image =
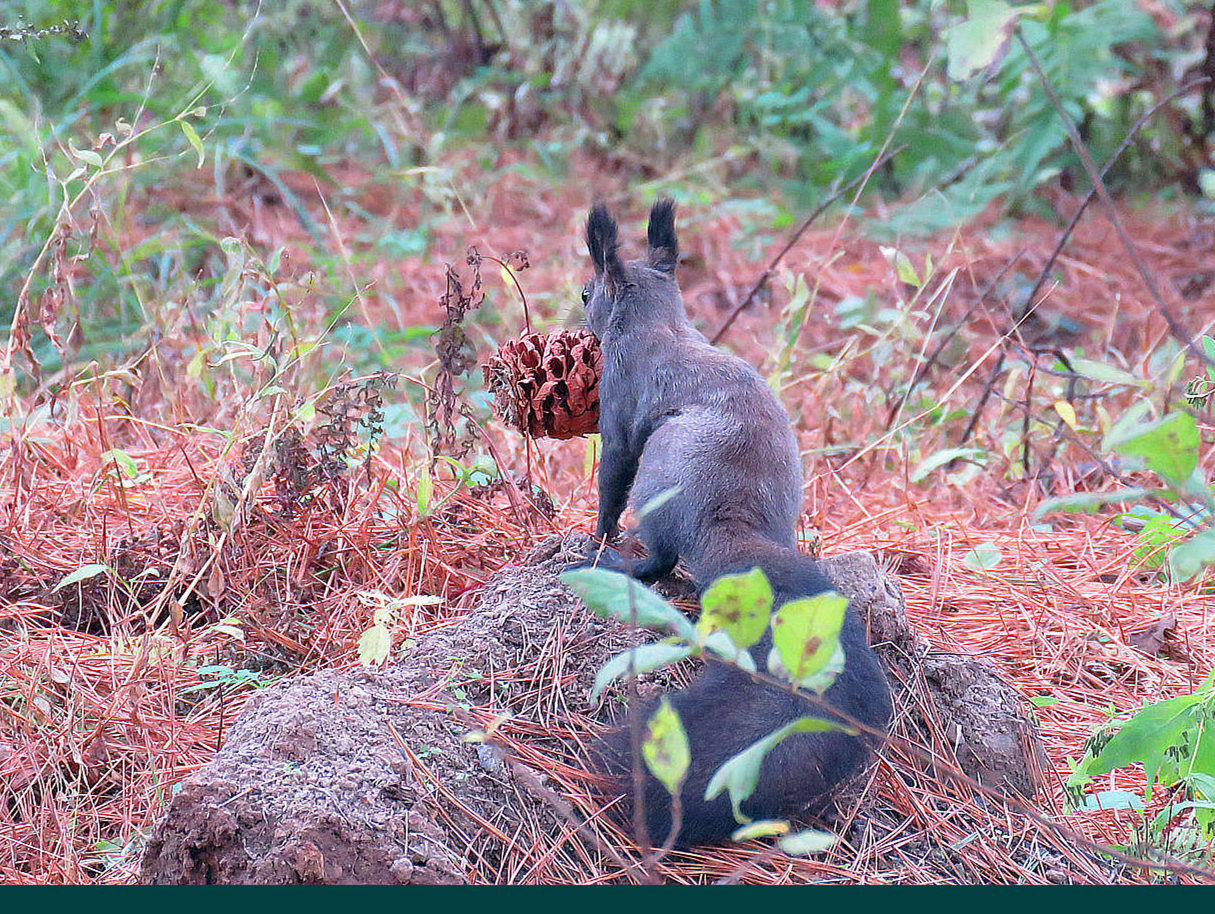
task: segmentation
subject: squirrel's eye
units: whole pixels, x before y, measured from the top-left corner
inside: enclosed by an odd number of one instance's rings
[[[591,296],[591,294],[589,286],[584,286],[582,293],[582,302],[584,305],[588,304]]]

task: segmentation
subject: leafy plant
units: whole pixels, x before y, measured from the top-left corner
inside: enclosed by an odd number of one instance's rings
[[[789,601],[776,608],[770,583],[759,567],[749,572],[722,576],[703,593],[701,619],[695,624],[650,589],[624,574],[602,569],[579,569],[560,576],[597,615],[668,633],[664,640],[636,647],[609,660],[598,673],[590,696],[595,700],[608,685],[622,677],[660,669],[687,658],[713,654],[717,659],[769,680],[772,686],[822,695],[844,668],[845,658],[838,638],[848,600],[835,591]],[[756,788],[764,758],[785,739],[798,733],[852,730],[838,722],[809,714],[772,732],[725,762],[711,778],[704,793],[707,801],[727,793],[741,828],[735,835],[736,841],[764,835],[780,835],[779,845],[789,853],[808,853],[830,846],[831,836],[816,832],[789,834],[788,822],[751,823],[740,807]],[[690,762],[688,742],[677,712],[665,699],[649,720],[641,754],[647,768],[671,793],[677,809],[680,790]],[[754,658],[749,649],[771,642],[766,658]]]
[[[1144,542],[1150,547],[1138,555],[1145,558],[1161,547],[1167,548],[1167,563],[1162,559],[1154,564],[1165,564],[1172,578],[1179,581],[1190,580],[1215,561],[1215,496],[1198,468],[1200,439],[1194,418],[1188,413],[1172,412],[1155,419],[1146,418],[1143,410],[1132,410],[1104,438],[1103,449],[1118,455],[1133,469],[1137,467],[1153,472],[1166,484],[1165,488],[1124,487],[1109,493],[1080,493],[1051,499],[1038,506],[1036,516],[1055,511],[1093,511],[1111,503],[1134,504],[1149,498],[1168,507],[1169,520],[1154,519],[1145,526]]]
[[[1138,505],[1121,518],[1124,527],[1131,529],[1136,525],[1131,522],[1136,521],[1139,528],[1137,538],[1139,542],[1133,553],[1145,568],[1161,568],[1166,564],[1170,547],[1185,539],[1188,534],[1187,525],[1164,512],[1154,510],[1146,506]]]
[[[891,167],[874,176],[873,186],[923,198],[886,220],[894,233],[924,233],[971,218],[1002,194],[1008,207],[1034,206],[1033,189],[1073,164],[1064,129],[1042,89],[1028,80],[1029,62],[1019,46],[1000,56],[1011,24],[1019,22],[1065,105],[1086,120],[1095,155],[1101,158],[1120,141],[1144,102],[1126,91],[1125,84],[1147,70],[1164,37],[1135,0],[1104,0],[1081,9],[1070,3],[1013,5],[998,0],[968,0],[966,17],[957,16],[958,5],[871,0],[828,7],[806,0],[704,0],[678,19],[670,34],[656,45],[640,73],[635,91],[664,90],[671,116],[691,120],[697,134],[717,128],[707,111],[730,110],[735,128],[750,137],[756,152],[785,180],[784,191],[795,201],[867,166],[887,141],[906,147]]]
[[[410,607],[438,605],[443,602],[442,598],[429,595],[418,595],[406,597],[393,597],[378,591],[369,591],[359,594],[363,600],[374,605],[372,625],[360,636],[358,644],[359,663],[365,667],[382,666],[390,659],[394,631],[404,620],[404,611]]]
[[[1088,740],[1085,753],[1068,782],[1074,801],[1083,808],[1144,808],[1137,796],[1125,791],[1083,792],[1094,778],[1133,764],[1142,765],[1147,779],[1146,798],[1150,802],[1154,791],[1164,787],[1172,791],[1169,804],[1143,825],[1148,845],[1163,846],[1173,854],[1208,854],[1215,831],[1215,672],[1194,693],[1149,704],[1115,727],[1101,729]],[[1121,514],[1124,526],[1139,530],[1135,554],[1148,567],[1164,567],[1174,581],[1190,580],[1215,563],[1215,496],[1200,467],[1201,434],[1193,414],[1177,410],[1153,413],[1150,401],[1142,400],[1128,410],[1105,434],[1101,449],[1122,459],[1125,471],[1146,471],[1158,477],[1163,487],[1126,486],[1109,493],[1080,493],[1052,499],[1039,506],[1037,515],[1052,511],[1091,511],[1114,502],[1133,506]],[[1085,373],[1136,386],[1134,378],[1121,379],[1090,367]],[[1204,349],[1211,349],[1210,338],[1203,338]]]
[[[1153,417],[1151,401],[1141,400],[1133,406],[1106,432],[1100,449],[1121,459],[1126,471],[1143,470],[1157,475],[1164,487],[1125,486],[1112,492],[1073,494],[1047,500],[1037,507],[1036,517],[1054,511],[1090,512],[1115,503],[1135,506],[1121,516],[1135,521],[1124,525],[1138,527],[1141,543],[1134,553],[1151,567],[1165,567],[1173,581],[1189,581],[1215,562],[1215,491],[1205,477],[1200,466],[1201,433],[1193,414],[1181,410],[1163,411]],[[1201,339],[1205,351],[1215,350],[1215,341],[1208,337]],[[1156,510],[1141,503],[1147,501],[1155,502]]]
[[[265,688],[272,684],[274,680],[266,677],[261,673],[246,669],[236,669],[224,664],[213,664],[199,667],[198,674],[203,681],[180,690],[182,695],[213,690],[234,690],[247,687],[255,690]]]
[[[1113,728],[1100,730],[1086,741],[1086,751],[1066,784],[1073,801],[1082,808],[1143,808],[1136,798],[1119,791],[1084,792],[1094,779],[1129,765],[1141,765],[1147,778],[1146,799],[1150,802],[1154,791],[1169,790],[1169,802],[1143,825],[1149,841],[1175,854],[1209,856],[1215,829],[1215,672],[1193,693],[1147,705]]]

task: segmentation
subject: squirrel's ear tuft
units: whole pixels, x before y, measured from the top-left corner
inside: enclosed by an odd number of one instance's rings
[[[607,275],[613,279],[623,277],[623,265],[618,256],[618,233],[617,224],[603,203],[597,203],[591,210],[587,221],[586,232],[587,247],[597,275]]]
[[[675,229],[675,204],[672,198],[664,198],[658,200],[651,209],[647,234],[649,247],[648,258],[649,265],[654,269],[674,275],[678,256],[678,244]]]

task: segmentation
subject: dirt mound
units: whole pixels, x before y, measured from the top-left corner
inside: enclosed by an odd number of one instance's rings
[[[518,875],[543,840],[551,853],[587,858],[587,846],[545,797],[544,777],[487,744],[464,741],[475,720],[505,719],[539,743],[568,727],[572,709],[586,709],[586,694],[597,669],[612,655],[635,641],[636,635],[594,619],[557,579],[558,572],[585,547],[581,537],[547,540],[523,565],[505,569],[484,588],[479,605],[455,624],[430,632],[402,662],[384,671],[322,672],[273,687],[250,701],[214,760],[185,781],[146,847],[141,877],[145,883],[450,883],[542,879],[542,874]],[[958,756],[972,776],[1022,787],[1032,783],[1019,742],[1007,736],[1028,728],[1014,694],[980,663],[961,657],[946,664],[907,628],[901,592],[868,554],[854,553],[826,561],[827,572],[869,618],[880,650],[898,682],[920,681],[939,691],[940,725],[959,734]],[[667,674],[648,684],[650,689],[671,687]]]
[[[152,883],[462,883],[462,860],[431,808],[433,791],[412,774],[409,758],[394,745],[393,733],[405,734],[417,752],[433,752],[432,772],[445,784],[466,767],[469,748],[460,743],[462,731],[440,712],[419,710],[402,703],[424,686],[408,671],[399,668],[382,674],[329,672],[303,677],[251,699],[216,759],[185,782],[147,848],[142,880]],[[477,780],[454,783],[476,791],[476,801],[490,801],[495,784]]]
[[[516,785],[495,748],[463,741],[471,726],[447,710],[449,705],[492,709],[535,724],[551,723],[568,704],[581,708],[596,670],[615,652],[636,641],[626,630],[595,620],[556,577],[567,563],[581,555],[584,542],[576,538],[548,540],[520,566],[504,569],[484,588],[479,606],[453,626],[437,629],[419,641],[405,660],[383,671],[322,672],[272,687],[250,700],[215,759],[185,781],[145,850],[141,880],[150,883],[454,883],[497,868],[516,828],[509,820],[539,820],[552,832],[558,818],[546,805]]]
[[[1040,767],[1046,756],[1036,729],[1026,715],[1026,702],[1000,678],[993,666],[979,657],[941,651],[912,630],[907,621],[903,593],[892,576],[883,573],[870,553],[854,552],[824,560],[822,566],[833,582],[868,620],[871,640],[896,691],[896,703],[915,718],[908,723],[912,730],[929,726],[947,734],[958,767],[985,787],[1011,788],[1026,798],[1033,798],[1040,782]],[[923,705],[934,708],[934,721],[914,709],[908,695],[897,692],[920,692]]]

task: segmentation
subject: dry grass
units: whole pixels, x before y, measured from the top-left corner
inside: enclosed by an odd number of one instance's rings
[[[444,603],[411,607],[394,629],[394,645],[457,617],[489,574],[551,531],[590,526],[595,495],[580,442],[542,443],[527,455],[521,442],[493,426],[486,430],[504,465],[553,499],[551,515],[500,487],[460,491],[443,475],[425,516],[415,498],[425,460],[420,430],[387,442],[351,472],[315,483],[315,496],[285,510],[272,472],[241,494],[274,413],[220,403],[199,416],[197,386],[175,365],[151,406],[103,381],[86,386],[72,414],[45,414],[0,440],[0,882],[128,882],[135,878],[141,841],[178,781],[212,756],[251,686],[223,685],[199,668],[219,663],[262,679],[357,663],[357,646],[381,595],[434,594]],[[808,465],[806,525],[827,553],[866,548],[882,555],[899,575],[914,628],[943,648],[983,654],[1024,694],[1058,699],[1038,712],[1050,762],[1042,810],[1052,819],[1098,842],[1126,844],[1139,817],[1127,812],[1062,814],[1061,777],[1109,706],[1123,711],[1193,689],[1215,663],[1215,618],[1202,587],[1164,584],[1138,566],[1132,536],[1105,518],[1054,518],[1043,528],[1030,515],[1043,496],[1108,485],[1084,465],[1091,458],[1061,435],[1050,404],[1067,395],[1062,380],[1048,376],[1054,349],[1077,347],[1142,371],[1166,335],[1111,233],[1091,214],[1058,266],[1059,283],[1009,343],[1013,380],[1001,379],[971,442],[992,457],[968,478],[910,483],[910,468],[941,447],[955,446],[985,383],[1020,287],[1011,281],[968,320],[946,362],[926,375],[926,395],[962,412],[942,418],[911,402],[891,421],[896,383],[906,379],[927,329],[958,321],[988,281],[1018,249],[1030,278],[1055,244],[1056,228],[1028,220],[998,234],[982,224],[922,246],[955,281],[936,301],[915,303],[885,335],[841,328],[831,309],[846,296],[873,293],[884,307],[909,294],[863,232],[813,231],[786,264],[819,284],[815,311],[799,343],[784,399],[797,413]],[[1052,830],[956,785],[942,785],[905,751],[892,746],[874,771],[869,789],[888,813],[866,819],[866,834],[819,859],[797,860],[744,847],[672,855],[662,866],[667,879],[689,881],[741,876],[749,881],[1023,881],[1051,873],[1088,882],[1113,878],[1114,871]],[[583,269],[576,231],[584,201],[506,179],[492,186],[478,213],[489,240],[459,221],[439,230],[435,249],[458,253],[471,241],[497,252],[527,247],[536,267],[524,277],[534,315],[560,317]],[[731,247],[742,228],[730,219],[693,211],[685,221],[683,282],[694,314],[712,330],[749,285],[760,250]],[[1128,212],[1143,252],[1196,326],[1212,311],[1210,290],[1184,301],[1175,291],[1204,270],[1214,228],[1184,215]],[[434,322],[443,274],[433,263],[375,264],[362,308],[392,326]],[[504,732],[520,759],[545,773],[587,816],[600,813],[577,759],[593,724],[574,714],[563,733]],[[618,868],[593,853],[549,852],[543,836],[520,834],[493,880],[579,882],[618,878]],[[743,315],[725,342],[757,362],[770,357],[778,304]],[[262,207],[242,220],[254,245],[294,244],[299,227]],[[1129,403],[1126,393],[1098,388],[1099,397],[1075,400],[1081,425],[1095,425],[1098,406],[1115,415]],[[1161,654],[1132,647],[1129,636],[1171,615],[1176,633]],[[1028,477],[1021,470],[1022,414],[1030,365],[1036,365]],[[995,543],[1003,559],[987,573],[970,570],[962,558],[980,543]],[[518,304],[494,287],[499,337],[511,333]],[[120,485],[114,448],[135,459],[140,479]],[[111,569],[56,591],[63,576],[94,562]],[[1143,775],[1120,770],[1108,786],[1140,791]],[[925,751],[947,754],[948,734],[934,734]],[[386,217],[407,225],[411,209],[393,204]],[[816,353],[839,357],[829,370],[813,360]],[[954,851],[934,856],[923,835]],[[478,327],[473,338],[484,348],[490,330]],[[1119,879],[1149,878],[1129,869]]]

